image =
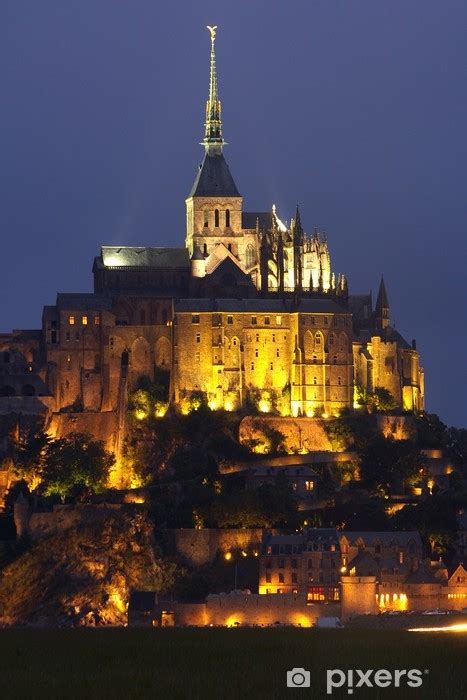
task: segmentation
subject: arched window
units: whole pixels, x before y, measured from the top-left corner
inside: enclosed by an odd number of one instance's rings
[[[215,227],[219,227],[219,210],[217,209],[215,209]]]
[[[225,214],[225,224],[227,228],[230,228],[230,210],[228,209],[226,209]]]
[[[246,267],[249,268],[256,264],[256,258],[255,249],[253,245],[254,244],[249,243],[247,246],[246,251]]]
[[[209,227],[209,210],[205,210],[204,213],[204,227],[207,228]]]

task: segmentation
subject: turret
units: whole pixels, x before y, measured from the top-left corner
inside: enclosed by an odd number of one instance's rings
[[[383,276],[382,276],[377,300],[374,314],[376,329],[382,330],[389,326],[390,320],[390,309]]]
[[[194,249],[193,255],[191,257],[191,273],[192,277],[203,278],[206,274],[206,262],[202,252],[199,245],[195,244]]]

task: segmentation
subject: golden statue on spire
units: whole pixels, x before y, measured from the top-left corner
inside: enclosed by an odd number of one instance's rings
[[[209,26],[208,24],[207,29],[209,30],[211,38],[212,43],[214,43],[216,35],[217,27],[218,29],[217,25],[213,26]]]

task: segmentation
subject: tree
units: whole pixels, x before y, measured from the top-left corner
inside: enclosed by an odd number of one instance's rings
[[[393,489],[399,489],[413,484],[423,466],[419,451],[412,442],[404,440],[397,441],[390,438],[385,438],[381,436],[376,436],[362,453],[361,472],[363,480],[371,487],[377,489],[380,493],[387,494]]]
[[[66,437],[52,441],[49,445],[45,456],[42,477],[41,489],[44,495],[58,494],[62,499],[76,488],[83,489],[89,493],[99,492],[105,488],[107,484],[110,470],[115,461],[114,455],[106,451],[102,441],[94,440],[91,435],[82,433],[72,433]]]

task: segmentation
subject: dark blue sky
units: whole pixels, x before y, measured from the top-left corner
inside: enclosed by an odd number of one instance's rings
[[[209,39],[205,24],[219,24],[217,52],[228,162],[248,209],[268,209],[274,201],[282,217],[289,218],[298,201],[306,230],[315,224],[327,231],[335,270],[347,273],[352,293],[376,290],[383,271],[397,328],[410,340],[416,336],[426,371],[427,407],[451,424],[466,425],[467,368],[466,277],[467,40],[467,3],[463,0],[254,0],[161,3],[151,0],[3,0],[0,7],[0,150],[2,262],[0,280],[0,329],[40,327],[41,305],[53,303],[57,291],[84,291],[92,288],[91,266],[101,244],[182,245],[184,238],[184,203],[201,157],[202,120],[208,85]]]

